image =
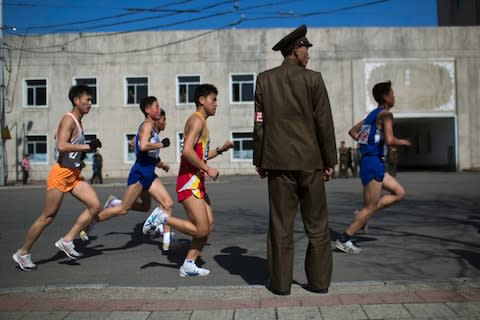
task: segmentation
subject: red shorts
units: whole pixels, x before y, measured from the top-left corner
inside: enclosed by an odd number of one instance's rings
[[[177,177],[177,186],[176,188],[178,201],[181,202],[186,199],[192,195],[199,199],[204,199],[206,191],[204,179],[203,175],[187,174],[182,174]]]
[[[192,195],[199,199],[204,199],[206,194],[205,189],[187,189],[189,190],[185,190],[177,192],[178,202],[182,202],[183,201]]]

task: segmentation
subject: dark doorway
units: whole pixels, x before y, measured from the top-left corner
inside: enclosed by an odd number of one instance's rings
[[[455,118],[451,117],[446,118],[395,118],[394,125],[394,134],[398,137],[411,139],[414,146],[409,148],[399,147],[398,164],[398,169],[403,171],[414,170],[445,171],[456,171],[456,165],[455,126]]]

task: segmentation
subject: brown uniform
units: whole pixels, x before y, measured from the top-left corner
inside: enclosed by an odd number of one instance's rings
[[[305,270],[309,287],[316,289],[326,289],[330,285],[332,269],[332,260],[328,221],[328,215],[323,176],[323,169],[328,167],[333,168],[337,163],[337,154],[333,123],[328,95],[321,74],[298,65],[294,59],[286,57],[280,66],[259,74],[257,79],[255,97],[254,147],[253,160],[254,166],[268,171],[269,213],[269,231],[267,244],[268,254],[269,287],[286,294],[290,292],[293,270],[293,235],[294,219],[300,205],[301,214],[309,242],[306,255]]]

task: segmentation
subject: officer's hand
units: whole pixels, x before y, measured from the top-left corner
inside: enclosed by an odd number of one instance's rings
[[[329,181],[331,178],[334,172],[334,169],[329,167],[328,167],[324,169],[323,177],[324,181]]]
[[[268,175],[268,170],[261,168],[257,167],[256,169],[259,175],[262,179],[267,177]]]
[[[170,141],[169,138],[164,138],[161,142],[163,146],[163,148],[165,148],[169,146],[170,145]]]

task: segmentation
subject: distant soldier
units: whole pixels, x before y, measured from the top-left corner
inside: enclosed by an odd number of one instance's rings
[[[341,141],[340,148],[338,149],[339,157],[339,177],[343,177],[346,178],[348,177],[349,157],[349,151],[347,147],[346,146],[345,141]]]

